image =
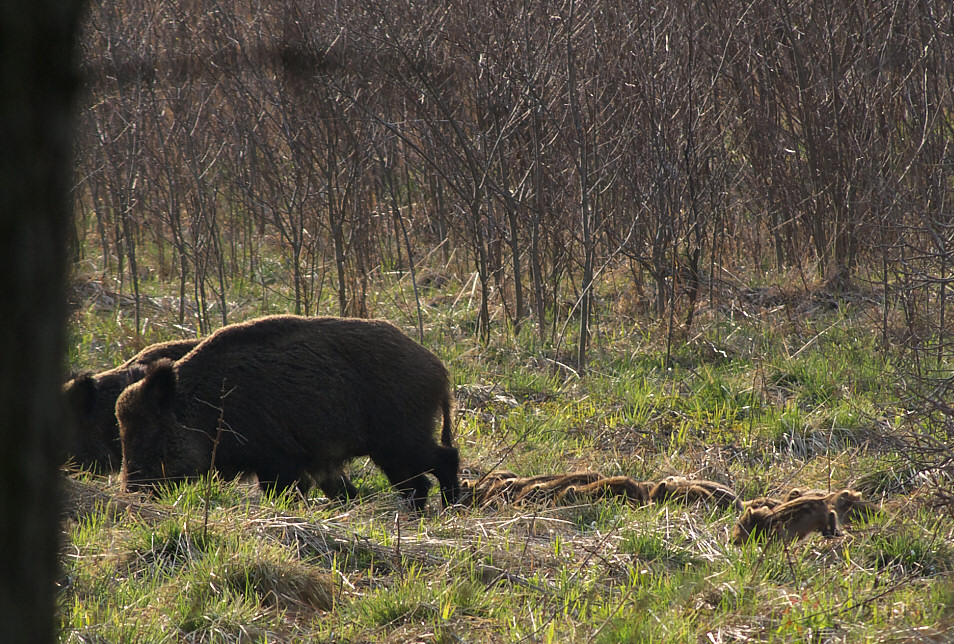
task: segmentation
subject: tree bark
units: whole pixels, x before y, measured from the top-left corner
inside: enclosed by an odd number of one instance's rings
[[[77,79],[74,66],[75,39],[80,3],[63,0],[32,0],[0,3],[0,290],[4,295],[0,326],[0,561],[0,640],[6,644],[53,642],[57,638],[54,617],[58,555],[59,512],[58,469],[65,437],[61,399],[66,322],[65,286],[69,209],[68,193],[72,127],[71,106]]]

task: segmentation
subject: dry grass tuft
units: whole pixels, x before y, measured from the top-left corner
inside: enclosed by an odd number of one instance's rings
[[[260,602],[265,606],[288,610],[306,610],[331,611],[335,604],[335,586],[332,576],[302,562],[291,560],[279,562],[242,556],[228,560],[223,566],[212,573],[210,581],[212,588],[218,592],[230,591]]]
[[[61,479],[63,495],[63,514],[65,518],[75,521],[81,521],[89,517],[103,515],[112,520],[116,520],[123,516],[133,516],[142,521],[153,522],[161,521],[172,515],[163,506],[143,500],[141,496],[120,491],[119,486],[102,479],[86,478],[64,475]]]

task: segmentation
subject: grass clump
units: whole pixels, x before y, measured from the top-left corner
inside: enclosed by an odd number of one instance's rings
[[[893,528],[889,527],[872,535],[865,548],[865,560],[878,571],[887,571],[900,576],[916,576],[931,577],[954,572],[954,550],[949,542],[932,533],[912,527]]]

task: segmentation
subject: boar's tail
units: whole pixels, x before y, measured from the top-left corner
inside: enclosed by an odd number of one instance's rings
[[[449,393],[445,393],[441,403],[442,407],[443,423],[441,437],[442,444],[446,447],[452,447],[452,427],[451,410],[450,397]]]

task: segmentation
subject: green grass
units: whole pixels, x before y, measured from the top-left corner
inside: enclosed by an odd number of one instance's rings
[[[693,340],[674,347],[672,365],[666,367],[665,335],[654,322],[602,319],[586,374],[573,366],[571,340],[540,339],[529,321],[516,338],[498,318],[488,344],[472,336],[476,312],[460,294],[463,281],[452,277],[437,304],[424,306],[425,343],[449,365],[458,399],[456,435],[464,467],[482,471],[495,467],[527,475],[585,469],[648,480],[676,473],[719,480],[747,499],[800,486],[827,489],[851,485],[885,506],[870,522],[844,527],[844,536],[828,540],[816,535],[790,547],[728,544],[736,512],[672,502],[636,508],[616,498],[562,506],[544,502],[441,511],[435,492],[423,517],[410,516],[374,465],[360,458],[349,467],[362,498],[344,506],[321,497],[263,496],[250,484],[214,478],[167,489],[149,501],[121,494],[115,477],[72,476],[98,496],[64,525],[63,576],[59,593],[62,640],[70,642],[234,642],[359,641],[498,642],[900,641],[920,635],[949,636],[954,619],[954,518],[931,508],[921,480],[888,439],[904,413],[876,332],[851,307],[816,311],[794,325],[784,312],[744,317],[702,308]],[[119,363],[150,342],[187,336],[172,306],[151,307],[145,331],[137,337],[128,304],[110,308],[88,301],[72,315],[70,368],[101,370]],[[409,280],[393,279],[378,290],[371,314],[393,320],[416,338],[416,318]],[[235,321],[262,313],[261,276],[243,283],[231,318]],[[145,287],[154,298],[175,287],[151,280]],[[272,291],[267,310],[285,300]],[[318,310],[335,311],[329,299]]]

